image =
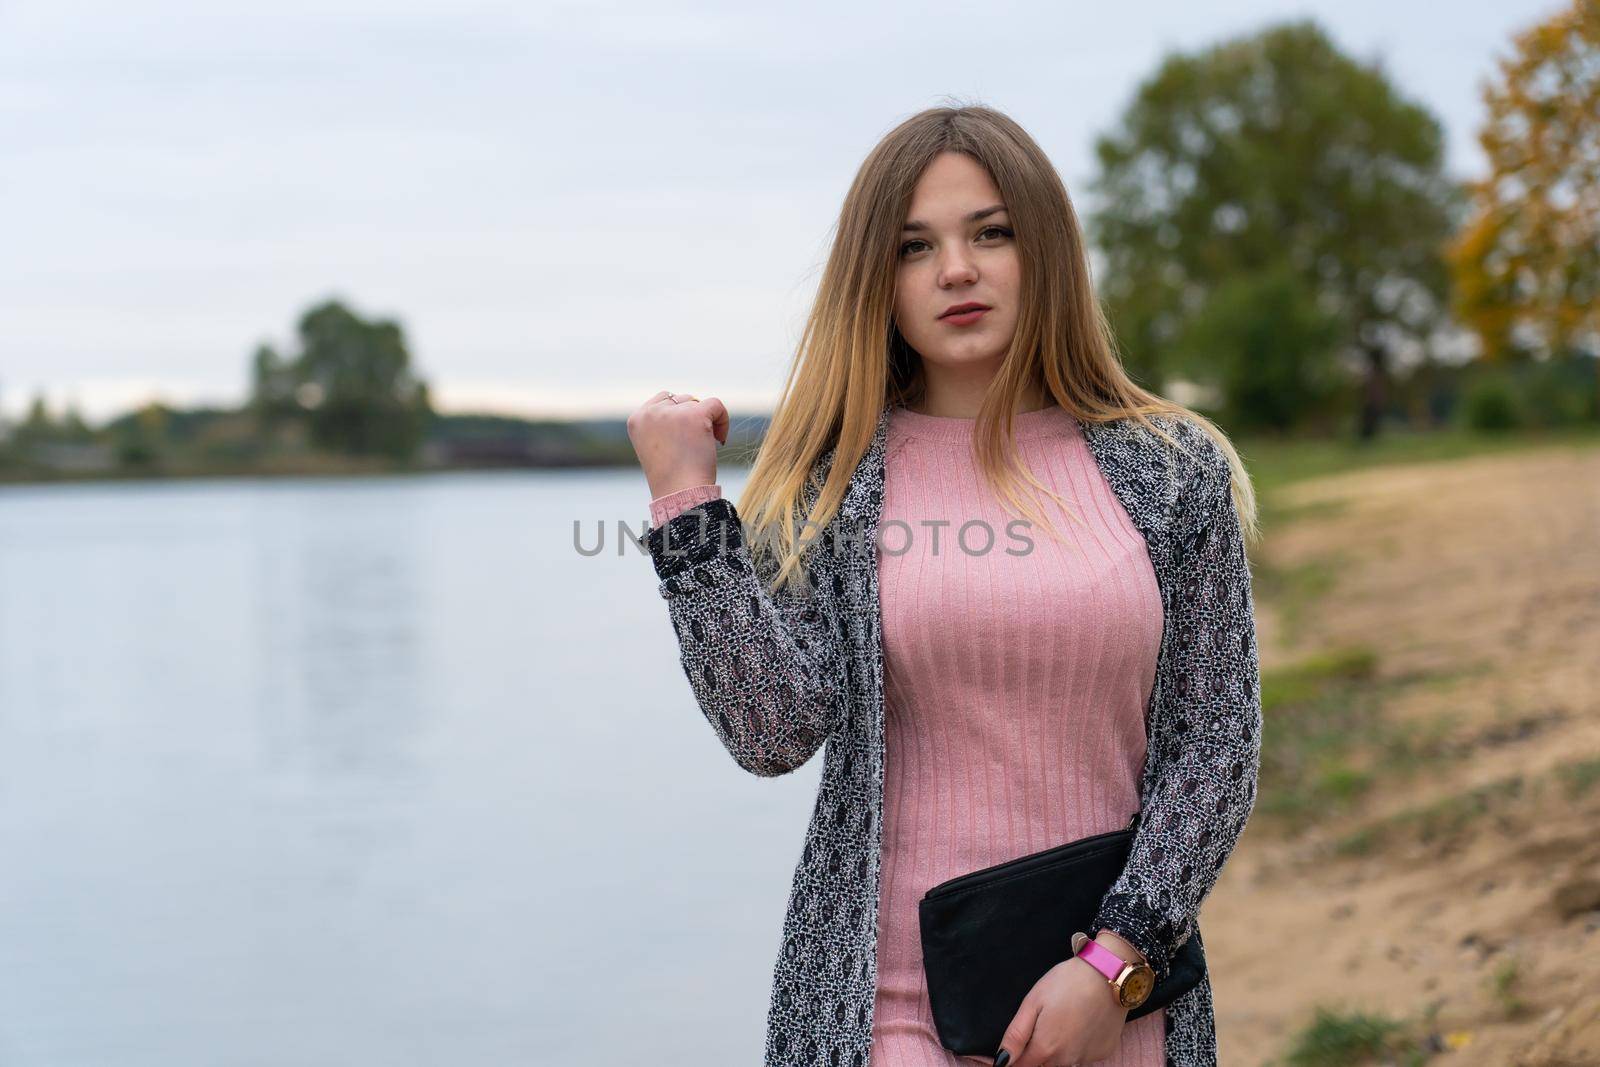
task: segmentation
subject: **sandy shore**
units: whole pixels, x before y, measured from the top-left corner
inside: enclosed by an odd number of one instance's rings
[[[1293,830],[1258,809],[1201,915],[1214,972],[1222,1064],[1282,1066],[1316,1006],[1402,1018],[1446,1063],[1521,1067],[1600,1064],[1600,784],[1569,794],[1562,766],[1600,757],[1600,448],[1557,448],[1370,470],[1295,483],[1274,498],[1291,512],[1252,553],[1258,568],[1322,574],[1324,586],[1296,606],[1257,594],[1264,673],[1336,647],[1371,648],[1383,723],[1432,730],[1438,747],[1408,774],[1379,773],[1351,807]],[[1380,831],[1365,850],[1337,847],[1374,828]]]

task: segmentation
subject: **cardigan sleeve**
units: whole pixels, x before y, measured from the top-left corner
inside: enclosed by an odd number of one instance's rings
[[[650,520],[653,526],[663,526],[674,517],[690,507],[721,496],[721,486],[716,483],[707,483],[681,489],[652,499],[649,504]]]
[[[846,697],[844,657],[831,588],[820,584],[806,591],[771,593],[755,566],[734,503],[719,496],[683,510],[661,526],[653,526],[644,536],[679,646],[679,660],[700,709],[739,767],[759,776],[776,776],[798,769],[841,727]]]
[[[1163,659],[1150,744],[1158,746],[1156,767],[1144,784],[1141,819],[1125,868],[1101,900],[1093,929],[1108,928],[1142,951],[1160,982],[1168,975],[1175,952],[1193,932],[1202,901],[1214,885],[1253,808],[1260,763],[1262,718],[1258,656],[1249,564],[1225,459],[1215,452],[1199,507],[1202,517],[1179,547],[1168,607],[1168,649]]]

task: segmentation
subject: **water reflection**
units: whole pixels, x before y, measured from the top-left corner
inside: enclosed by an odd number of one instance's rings
[[[500,473],[399,479],[279,480],[0,488],[0,1064],[12,1067],[545,1063],[581,1057],[606,1063],[686,1054],[714,1063],[758,1058],[779,922],[820,766],[773,783],[736,770],[691,701],[648,559],[633,553],[582,558],[571,548],[572,519],[639,519],[647,501],[637,472]]]

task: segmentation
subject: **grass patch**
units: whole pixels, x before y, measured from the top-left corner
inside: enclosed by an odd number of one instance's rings
[[[1333,518],[1348,511],[1349,501],[1344,499],[1329,499],[1298,504],[1283,503],[1277,494],[1264,494],[1258,498],[1258,514],[1263,530],[1276,530],[1293,522]]]
[[[1418,671],[1392,677],[1388,684],[1397,688],[1419,688],[1427,690],[1444,690],[1465,680],[1491,674],[1496,670],[1495,664],[1487,658],[1480,658],[1445,669]]]
[[[1334,850],[1338,855],[1352,857],[1364,856],[1374,853],[1383,842],[1383,834],[1370,825],[1366,825],[1344,835],[1335,842]]]
[[[1408,1066],[1424,1064],[1429,1057],[1422,1043],[1411,1033],[1412,1027],[1405,1021],[1370,1012],[1333,1010],[1318,1005],[1311,1022],[1295,1036],[1285,1056],[1286,1067],[1347,1067],[1351,1065],[1381,1062],[1403,1064]]]
[[[1377,667],[1376,653],[1363,646],[1336,651],[1263,672],[1261,682],[1264,723],[1259,808],[1298,827],[1348,805],[1370,789],[1374,778],[1363,757],[1363,741],[1381,733],[1376,727],[1378,706],[1371,682]]]
[[[1309,657],[1289,666],[1265,672],[1262,678],[1263,702],[1275,705],[1305,703],[1325,695],[1329,687],[1368,682],[1375,676],[1378,662],[1376,652],[1366,646],[1354,646]]]
[[[1402,811],[1365,825],[1335,840],[1334,851],[1341,855],[1362,855],[1402,838],[1434,845],[1454,842],[1477,830],[1483,818],[1498,811],[1509,801],[1523,795],[1528,787],[1523,775],[1515,774]]]
[[[1495,969],[1488,978],[1490,993],[1508,1020],[1524,1016],[1530,1007],[1520,994],[1521,961],[1516,956],[1507,956]]]
[[[1568,429],[1500,435],[1460,430],[1388,431],[1372,442],[1362,443],[1354,439],[1280,441],[1272,438],[1238,437],[1233,440],[1260,496],[1269,496],[1274,488],[1304,479],[1362,469],[1416,462],[1446,461],[1487,454],[1498,454],[1550,447],[1592,448],[1600,445],[1600,427],[1575,427]]]
[[[1368,770],[1337,764],[1324,769],[1317,783],[1317,790],[1341,803],[1348,803],[1369,790],[1375,776]]]
[[[1278,566],[1265,561],[1252,563],[1252,589],[1255,596],[1270,603],[1278,611],[1286,642],[1292,644],[1299,641],[1309,614],[1334,587],[1339,574],[1347,564],[1342,556],[1337,555],[1315,559],[1290,567]]]
[[[1600,781],[1600,757],[1589,757],[1567,762],[1556,767],[1558,778],[1562,783],[1565,794],[1568,799],[1576,799],[1584,795]]]
[[[1509,802],[1542,789],[1541,781],[1525,779],[1522,774],[1512,774],[1477,787],[1367,823],[1338,838],[1333,845],[1336,854],[1348,856],[1367,855],[1381,847],[1403,839],[1428,844],[1452,844],[1482,830],[1482,819],[1500,813]],[[1582,757],[1555,765],[1555,779],[1560,783],[1567,800],[1575,800],[1589,792],[1600,780],[1600,757]]]
[[[1262,763],[1258,809],[1295,830],[1347,813],[1386,781],[1412,776],[1468,754],[1471,746],[1450,742],[1460,717],[1449,713],[1426,720],[1390,721],[1383,710],[1398,692],[1420,686],[1436,687],[1479,673],[1479,664],[1453,672],[1421,673],[1379,681],[1377,652],[1357,645],[1263,672],[1261,683],[1264,721]],[[1449,835],[1462,821],[1470,821],[1499,795],[1494,787],[1489,787],[1411,814],[1417,832],[1427,840]],[[1383,843],[1399,826],[1376,825],[1359,828],[1342,841],[1340,852],[1362,855]],[[1588,789],[1600,776],[1600,759],[1572,774],[1575,789]]]
[[[1427,767],[1436,765],[1446,757],[1448,739],[1459,721],[1459,716],[1447,713],[1426,721],[1408,721],[1388,724],[1382,737],[1376,740],[1377,758],[1380,769],[1387,774],[1410,776]]]

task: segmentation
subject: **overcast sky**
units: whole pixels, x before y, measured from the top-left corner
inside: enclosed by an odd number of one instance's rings
[[[1259,0],[1101,4],[765,4],[378,2],[0,2],[0,409],[16,415],[39,389],[98,420],[144,399],[235,404],[245,398],[250,352],[262,340],[288,348],[295,319],[312,302],[337,295],[363,314],[398,317],[440,408],[621,415],[660,388],[720,396],[738,411],[769,403],[790,360],[842,196],[863,155],[892,125],[949,95],[1000,108],[1016,118],[1050,153],[1085,216],[1094,136],[1109,128],[1162,56],[1293,17],[1314,16],[1349,54],[1382,61],[1405,95],[1430,107],[1447,127],[1449,170],[1459,177],[1481,174],[1479,86],[1516,31],[1566,6],[1525,0],[1461,0],[1447,5],[1365,0],[1292,4]]]

